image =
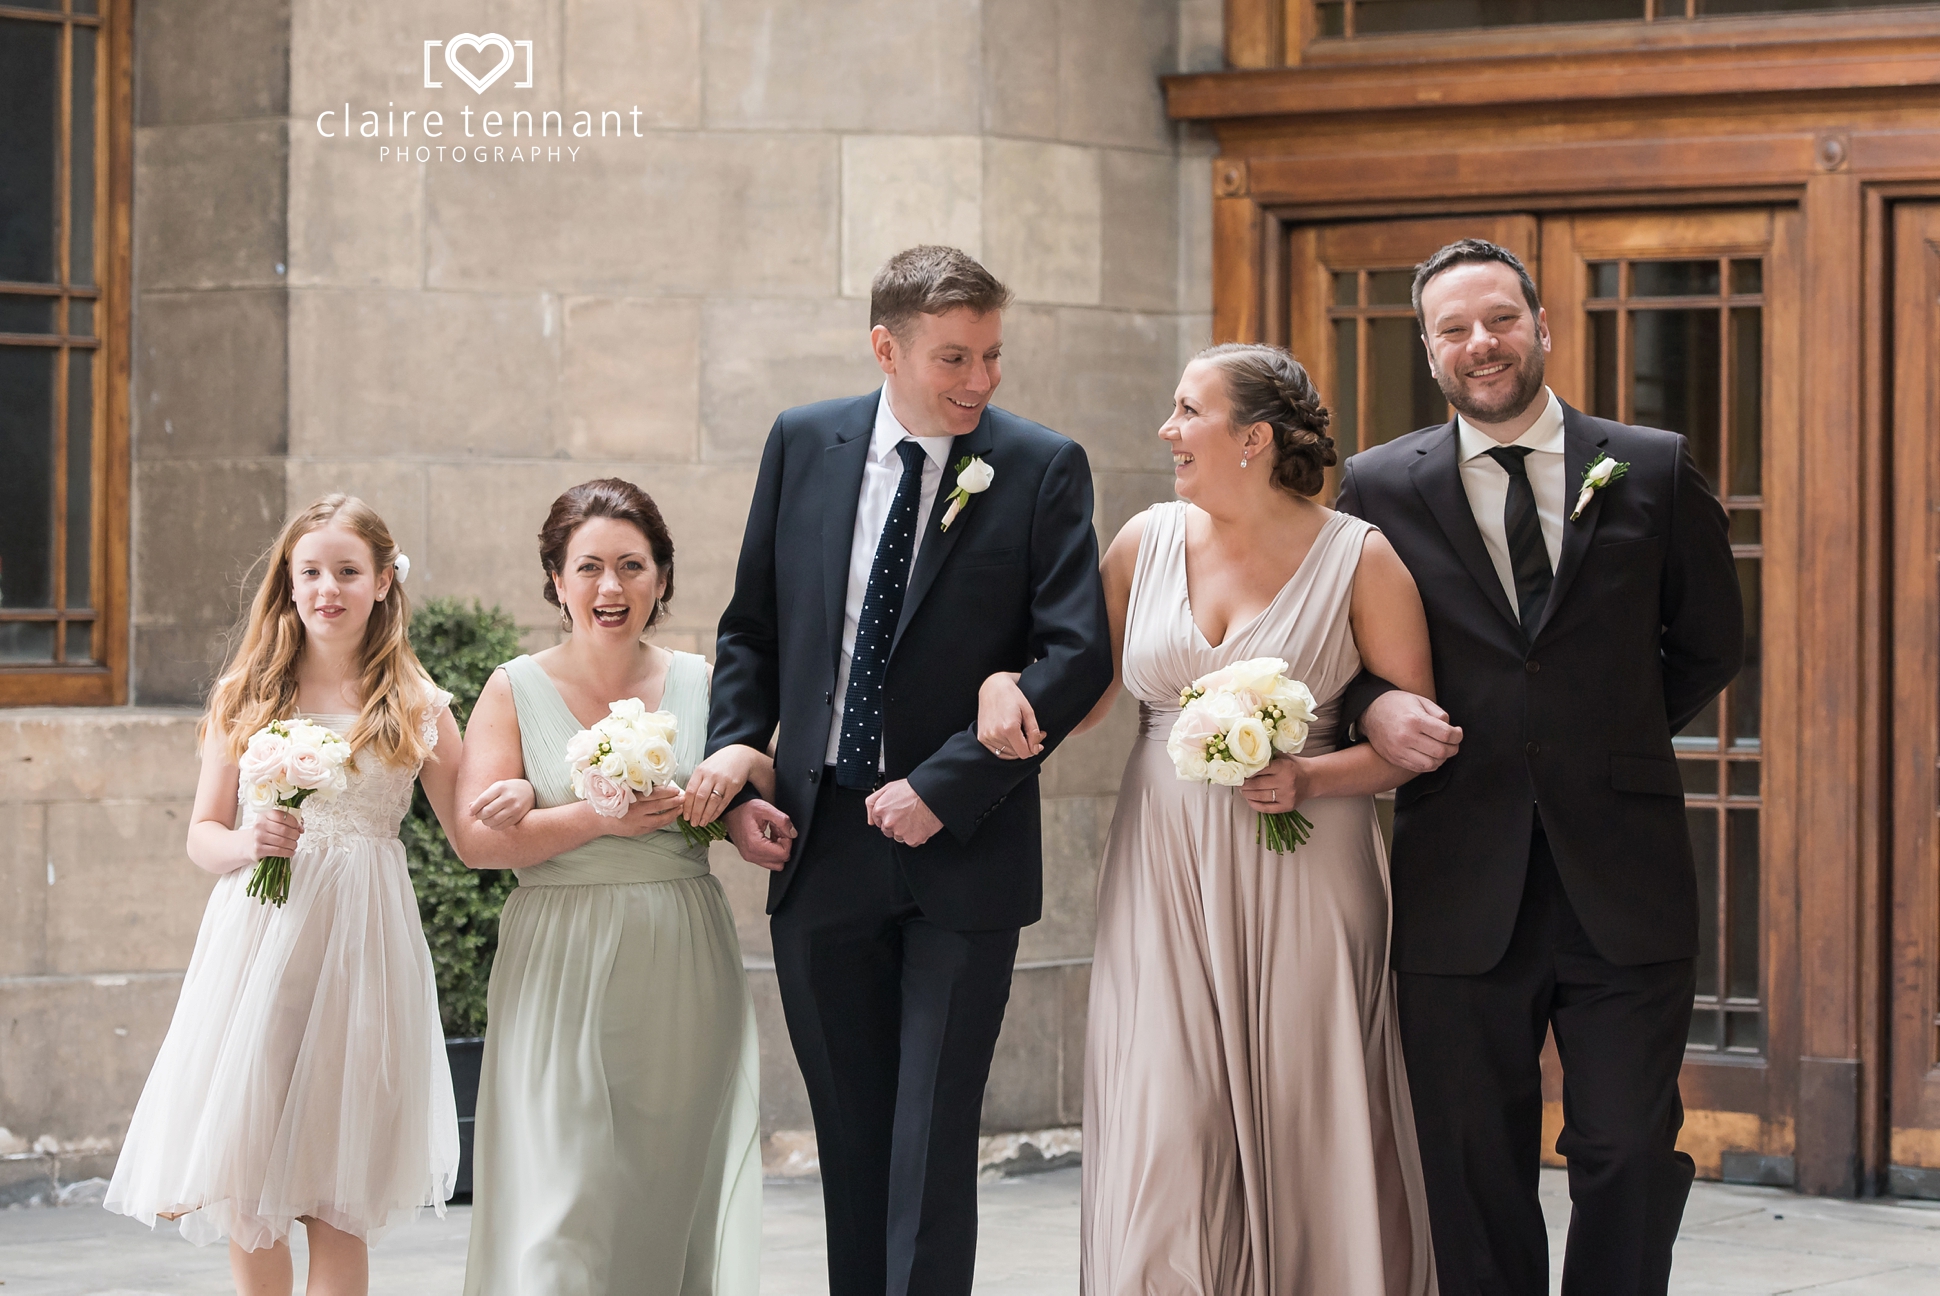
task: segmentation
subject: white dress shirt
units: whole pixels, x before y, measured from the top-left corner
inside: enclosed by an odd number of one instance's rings
[[[896,446],[905,439],[913,439],[928,456],[921,473],[919,524],[912,544],[910,572],[914,571],[917,553],[923,543],[953,437],[913,437],[891,411],[886,385],[882,392],[863,475],[852,537],[839,661],[833,701],[833,718],[826,751],[826,764],[837,763],[844,708],[858,624],[876,551],[904,471]]]
[[[1504,521],[1509,473],[1485,452],[1503,445],[1458,415],[1460,476],[1478,527],[1512,610],[1520,608]],[[1549,403],[1533,424],[1510,445],[1533,451],[1524,458],[1553,575],[1558,565],[1566,511],[1570,503],[1566,478],[1564,424],[1561,403],[1545,388]]]

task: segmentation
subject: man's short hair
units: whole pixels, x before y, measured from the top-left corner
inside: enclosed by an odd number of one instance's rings
[[[919,314],[940,315],[963,306],[980,315],[1006,308],[1011,298],[1010,291],[976,260],[957,248],[939,245],[919,245],[893,255],[876,274],[871,285],[871,328],[882,324],[900,339],[906,338],[908,327]]]
[[[1476,238],[1465,238],[1444,246],[1416,267],[1412,287],[1412,303],[1423,337],[1427,335],[1426,323],[1422,310],[1422,296],[1424,288],[1433,278],[1459,265],[1491,262],[1506,265],[1515,272],[1532,315],[1541,310],[1537,289],[1522,261],[1511,251],[1487,240]]]

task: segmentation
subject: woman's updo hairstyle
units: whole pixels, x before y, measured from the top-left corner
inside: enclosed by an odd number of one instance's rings
[[[654,500],[637,485],[620,478],[603,478],[582,483],[566,490],[554,502],[538,536],[539,551],[546,578],[542,592],[545,599],[561,609],[563,622],[570,628],[570,613],[561,605],[553,579],[563,573],[572,536],[589,520],[606,517],[634,524],[647,539],[653,561],[666,582],[664,592],[648,618],[647,628],[655,626],[664,614],[674,594],[674,548],[670,532]]]
[[[1227,343],[1204,349],[1194,359],[1214,361],[1222,370],[1231,407],[1230,422],[1235,435],[1254,423],[1266,422],[1273,430],[1274,456],[1272,472],[1274,484],[1300,496],[1313,496],[1322,488],[1325,469],[1338,463],[1334,440],[1328,435],[1330,416],[1303,366],[1285,348],[1260,344]]]

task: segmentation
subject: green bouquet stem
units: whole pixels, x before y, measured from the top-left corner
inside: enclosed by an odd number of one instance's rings
[[[1278,853],[1288,853],[1307,843],[1313,828],[1312,823],[1298,811],[1259,814],[1255,841]]]
[[[698,846],[703,847],[715,841],[728,840],[728,833],[723,820],[717,819],[705,827],[695,827],[683,816],[676,820],[676,825],[689,846]]]
[[[259,903],[283,906],[288,900],[291,871],[291,860],[285,857],[268,857],[258,861],[246,888],[246,895],[259,899]],[[279,799],[276,807],[296,812],[312,793],[313,789],[300,789],[287,798]]]

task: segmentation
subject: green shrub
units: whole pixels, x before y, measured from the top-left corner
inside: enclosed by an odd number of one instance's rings
[[[432,956],[445,1033],[454,1038],[482,1035],[485,1026],[487,982],[496,948],[499,911],[517,879],[512,870],[473,870],[466,867],[451,848],[420,786],[400,830],[415,888],[423,926]],[[475,600],[469,607],[453,599],[432,599],[419,606],[413,614],[410,639],[419,658],[434,680],[453,694],[452,710],[462,728],[493,670],[520,652],[520,632],[511,617],[496,606],[487,611]]]

